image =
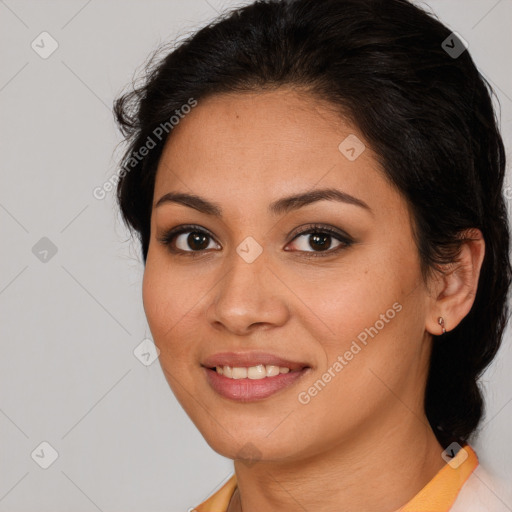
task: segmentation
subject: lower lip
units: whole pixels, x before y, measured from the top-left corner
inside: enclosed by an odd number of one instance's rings
[[[244,402],[248,402],[260,400],[267,398],[281,390],[290,386],[303,376],[310,368],[305,368],[299,371],[283,373],[273,377],[267,377],[260,379],[251,379],[247,378],[239,379],[232,379],[219,374],[214,370],[203,367],[208,381],[211,387],[219,394],[224,397],[235,401]]]

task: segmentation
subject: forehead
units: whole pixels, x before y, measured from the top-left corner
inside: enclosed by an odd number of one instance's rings
[[[366,202],[378,196],[389,202],[390,198],[385,196],[393,193],[373,152],[356,127],[346,121],[332,106],[305,92],[283,88],[270,91],[216,95],[203,100],[173,128],[160,159],[155,186],[155,201],[163,194],[171,190],[209,196],[221,203],[237,199],[240,205],[248,206],[259,197],[272,195],[278,197],[317,188],[340,187],[349,194],[356,195]],[[347,144],[354,146],[357,152],[362,151],[356,159],[349,159],[339,147],[345,148]]]
[[[198,158],[215,156],[220,159],[224,155],[222,149],[230,149],[229,158],[236,156],[241,158],[259,155],[275,158],[291,152],[296,156],[304,156],[313,150],[319,152],[327,150],[343,132],[352,130],[335,111],[333,107],[304,92],[284,88],[270,91],[250,92],[216,95],[198,101],[198,105],[188,114],[184,116],[172,132],[164,149],[171,153],[177,148],[181,151],[195,153]],[[199,147],[204,152],[196,152]]]

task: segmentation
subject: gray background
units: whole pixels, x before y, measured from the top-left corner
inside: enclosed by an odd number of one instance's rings
[[[1,186],[0,191],[1,250],[0,301],[2,324],[2,357],[0,361],[0,511],[185,511],[205,498],[231,474],[233,462],[215,453],[206,443],[173,397],[157,361],[147,367],[134,356],[134,349],[150,334],[141,303],[142,268],[138,246],[131,240],[118,215],[111,192],[104,200],[96,200],[91,192],[115,173],[120,139],[111,114],[112,102],[159,43],[190,34],[233,3],[215,0],[161,1],[44,1],[0,0],[0,43],[2,50],[0,93]],[[496,88],[501,104],[501,126],[509,158],[512,145],[511,0],[431,0],[427,3],[443,22],[463,36],[478,67]],[[509,330],[499,356],[483,377],[488,410],[480,437],[474,443],[483,465],[512,482],[512,376],[512,355]],[[32,40],[48,51],[51,41],[38,36],[46,30],[58,44],[58,49],[45,60],[31,46]],[[40,465],[51,461],[51,450],[39,445],[46,440],[59,454],[57,460],[45,470]],[[507,195],[512,198],[509,173]]]

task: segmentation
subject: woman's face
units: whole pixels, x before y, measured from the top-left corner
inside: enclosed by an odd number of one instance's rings
[[[150,242],[143,284],[144,307],[165,375],[175,395],[211,447],[226,457],[271,460],[291,460],[320,453],[342,443],[387,436],[398,425],[423,418],[422,400],[429,355],[429,337],[425,327],[429,304],[406,202],[386,180],[372,152],[358,130],[310,96],[283,88],[270,92],[218,95],[201,101],[174,128],[161,157],[155,183]],[[216,205],[220,212],[203,212],[170,199],[158,201],[167,194],[192,194]],[[339,191],[338,199],[284,201],[272,209],[273,204],[288,197],[327,189]],[[244,370],[234,370],[235,379],[208,369],[213,365],[247,367],[253,377],[267,375],[261,379],[243,378]],[[192,224],[184,233],[162,240],[170,229]],[[297,371],[273,375],[280,364]]]

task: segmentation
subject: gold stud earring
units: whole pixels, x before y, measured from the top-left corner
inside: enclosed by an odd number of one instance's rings
[[[444,324],[444,319],[441,317],[439,317],[438,320],[438,322],[442,329],[442,334],[446,333],[446,330]]]

